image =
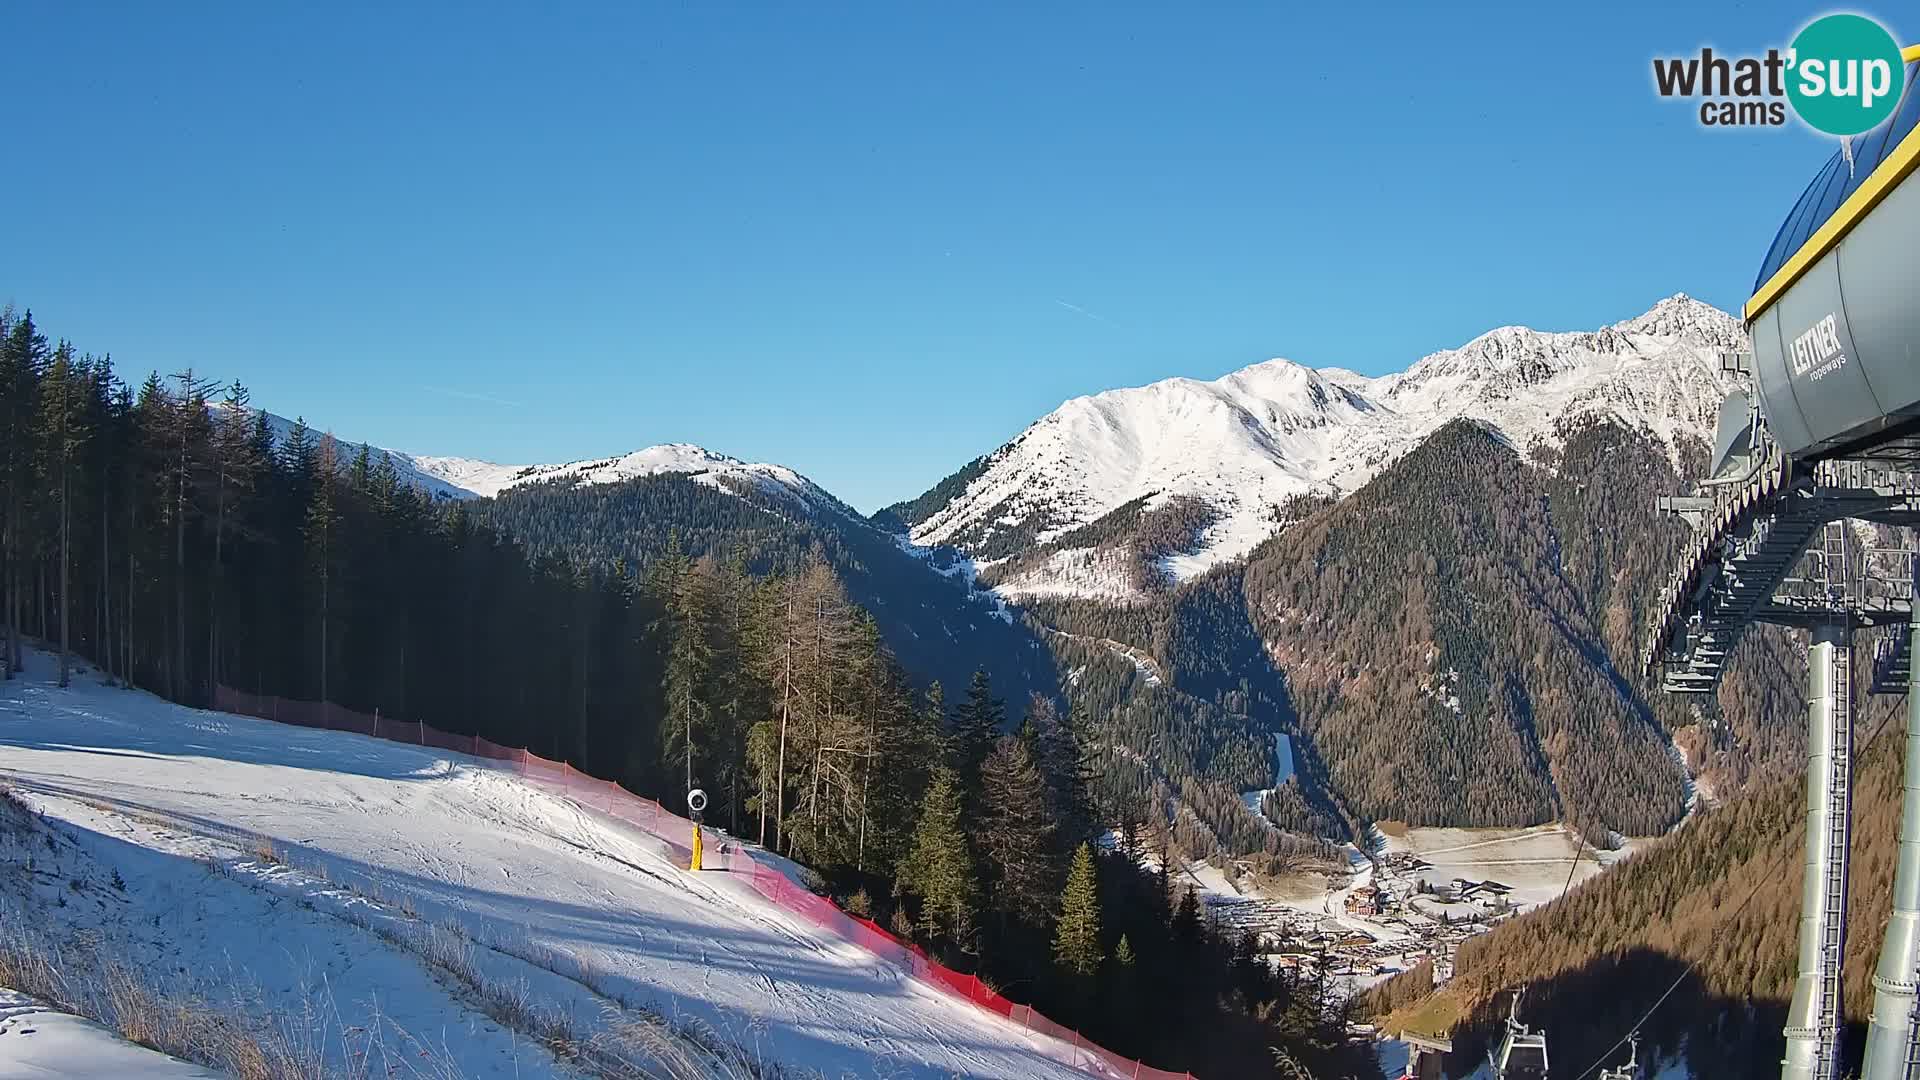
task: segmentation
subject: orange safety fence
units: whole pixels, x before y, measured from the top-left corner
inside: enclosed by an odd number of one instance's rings
[[[851,914],[792,880],[781,869],[757,858],[737,840],[731,840],[703,858],[703,865],[737,874],[770,902],[821,930],[904,967],[918,980],[952,997],[968,1001],[1023,1028],[1053,1038],[1072,1051],[1065,1061],[1090,1075],[1131,1080],[1194,1080],[1190,1073],[1161,1070],[1111,1052],[1026,1005],[1011,1001],[974,976],[954,971],[869,920]],[[217,710],[306,727],[346,732],[468,755],[497,764],[526,782],[628,823],[667,843],[682,858],[689,858],[693,822],[615,784],[580,772],[567,763],[543,758],[522,748],[504,747],[477,736],[451,734],[424,724],[317,703],[262,696],[217,685],[213,704]]]

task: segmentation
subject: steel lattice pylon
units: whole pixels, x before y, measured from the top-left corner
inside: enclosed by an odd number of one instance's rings
[[[1854,638],[1860,630],[1913,624],[1917,560],[1911,546],[1886,551],[1861,540],[1855,523],[1911,528],[1920,524],[1920,476],[1901,442],[1886,457],[1858,450],[1854,456],[1801,463],[1781,454],[1756,405],[1747,416],[1747,444],[1723,447],[1725,468],[1693,495],[1662,500],[1660,510],[1679,515],[1694,527],[1652,615],[1645,667],[1669,692],[1712,695],[1745,631],[1754,624],[1774,624],[1808,634],[1808,798],[1798,972],[1787,1022],[1783,1080],[1837,1080],[1850,842]],[[1864,1080],[1920,1080],[1920,1012],[1914,987],[1920,983],[1920,730],[1920,719],[1910,719],[1908,784],[1894,913],[1876,982],[1876,1008]],[[1871,690],[1905,693],[1916,648],[1910,633],[1876,643]],[[1745,364],[1733,357],[1725,367],[1738,375]]]

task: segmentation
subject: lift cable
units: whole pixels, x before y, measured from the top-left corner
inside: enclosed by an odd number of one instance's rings
[[[1574,848],[1567,878],[1559,898],[1564,900],[1570,889],[1582,853],[1585,845],[1577,830],[1571,830]]]
[[[1694,973],[1700,962],[1699,958],[1691,961],[1636,1023],[1584,1071],[1576,1076],[1574,1080],[1585,1080],[1601,1067],[1642,1028],[1688,976]],[[1897,707],[1888,710],[1868,736],[1854,759],[1859,760],[1874,743],[1894,715],[1904,713],[1906,709]],[[1767,874],[1758,879],[1755,885],[1733,910],[1727,919],[1737,918],[1763,887],[1773,881],[1772,874]],[[1795,854],[1791,849],[1784,849],[1783,853],[1789,856]]]

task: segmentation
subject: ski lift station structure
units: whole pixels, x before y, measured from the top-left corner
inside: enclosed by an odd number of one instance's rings
[[[1671,693],[1712,695],[1743,633],[1756,623],[1804,630],[1808,643],[1808,806],[1796,984],[1787,1017],[1782,1080],[1840,1080],[1841,970],[1846,937],[1856,633],[1879,627],[1895,629],[1877,639],[1871,666],[1871,693],[1907,694],[1906,774],[1891,917],[1880,954],[1861,1080],[1920,1080],[1920,695],[1908,693],[1920,627],[1913,534],[1897,549],[1863,543],[1849,521],[1908,528],[1920,527],[1920,281],[1911,268],[1920,244],[1920,95],[1920,47],[1908,48],[1905,96],[1886,125],[1852,141],[1819,172],[1778,230],[1742,314],[1753,350],[1722,357],[1736,387],[1722,404],[1708,476],[1693,495],[1661,499],[1660,510],[1682,516],[1693,528],[1652,612],[1645,667]]]

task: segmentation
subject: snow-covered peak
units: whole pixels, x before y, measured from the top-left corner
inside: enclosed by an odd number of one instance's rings
[[[1665,339],[1676,339],[1699,345],[1727,349],[1744,348],[1746,341],[1740,322],[1733,316],[1681,292],[1661,301],[1646,313],[1615,325],[1614,329],[1626,334]]]
[[[1554,441],[1562,419],[1600,415],[1641,430],[1675,450],[1677,439],[1709,432],[1722,394],[1717,352],[1743,340],[1732,316],[1680,294],[1637,317],[1590,332],[1546,332],[1520,326],[1494,328],[1459,347],[1428,354],[1404,371],[1371,378],[1340,367],[1314,368],[1281,358],[1259,363],[1211,381],[1180,378],[1071,399],[1001,448],[966,488],[912,528],[914,543],[955,545],[988,563],[1049,541],[1145,495],[1150,509],[1183,495],[1203,499],[1217,514],[1198,551],[1168,558],[1165,569],[1181,578],[1248,552],[1277,528],[1279,506],[1291,495],[1352,492],[1447,421],[1459,417],[1474,418],[1520,449]],[[1004,579],[998,588],[1009,596],[1061,593],[1063,586],[1037,569]]]
[[[753,489],[792,502],[801,510],[829,509],[853,517],[855,512],[804,476],[786,466],[747,462],[693,444],[660,444],[617,456],[555,464],[529,465],[505,464],[454,456],[421,455],[369,446],[373,456],[388,455],[401,481],[438,498],[465,499],[496,496],[513,487],[546,480],[570,479],[583,484],[608,484],[661,474],[685,474],[699,482],[734,494]],[[271,413],[265,414],[276,445],[285,445],[296,423]],[[309,427],[309,438],[316,442],[325,436],[321,431]],[[360,444],[341,439],[347,455]]]
[[[617,456],[549,465],[509,466],[452,458],[414,458],[415,467],[489,498],[515,486],[549,480],[569,479],[584,484],[609,484],[662,474],[683,474],[722,490],[739,491],[742,484],[804,505],[842,507],[836,499],[800,474],[784,466],[762,463],[750,463],[691,444],[660,444]]]

